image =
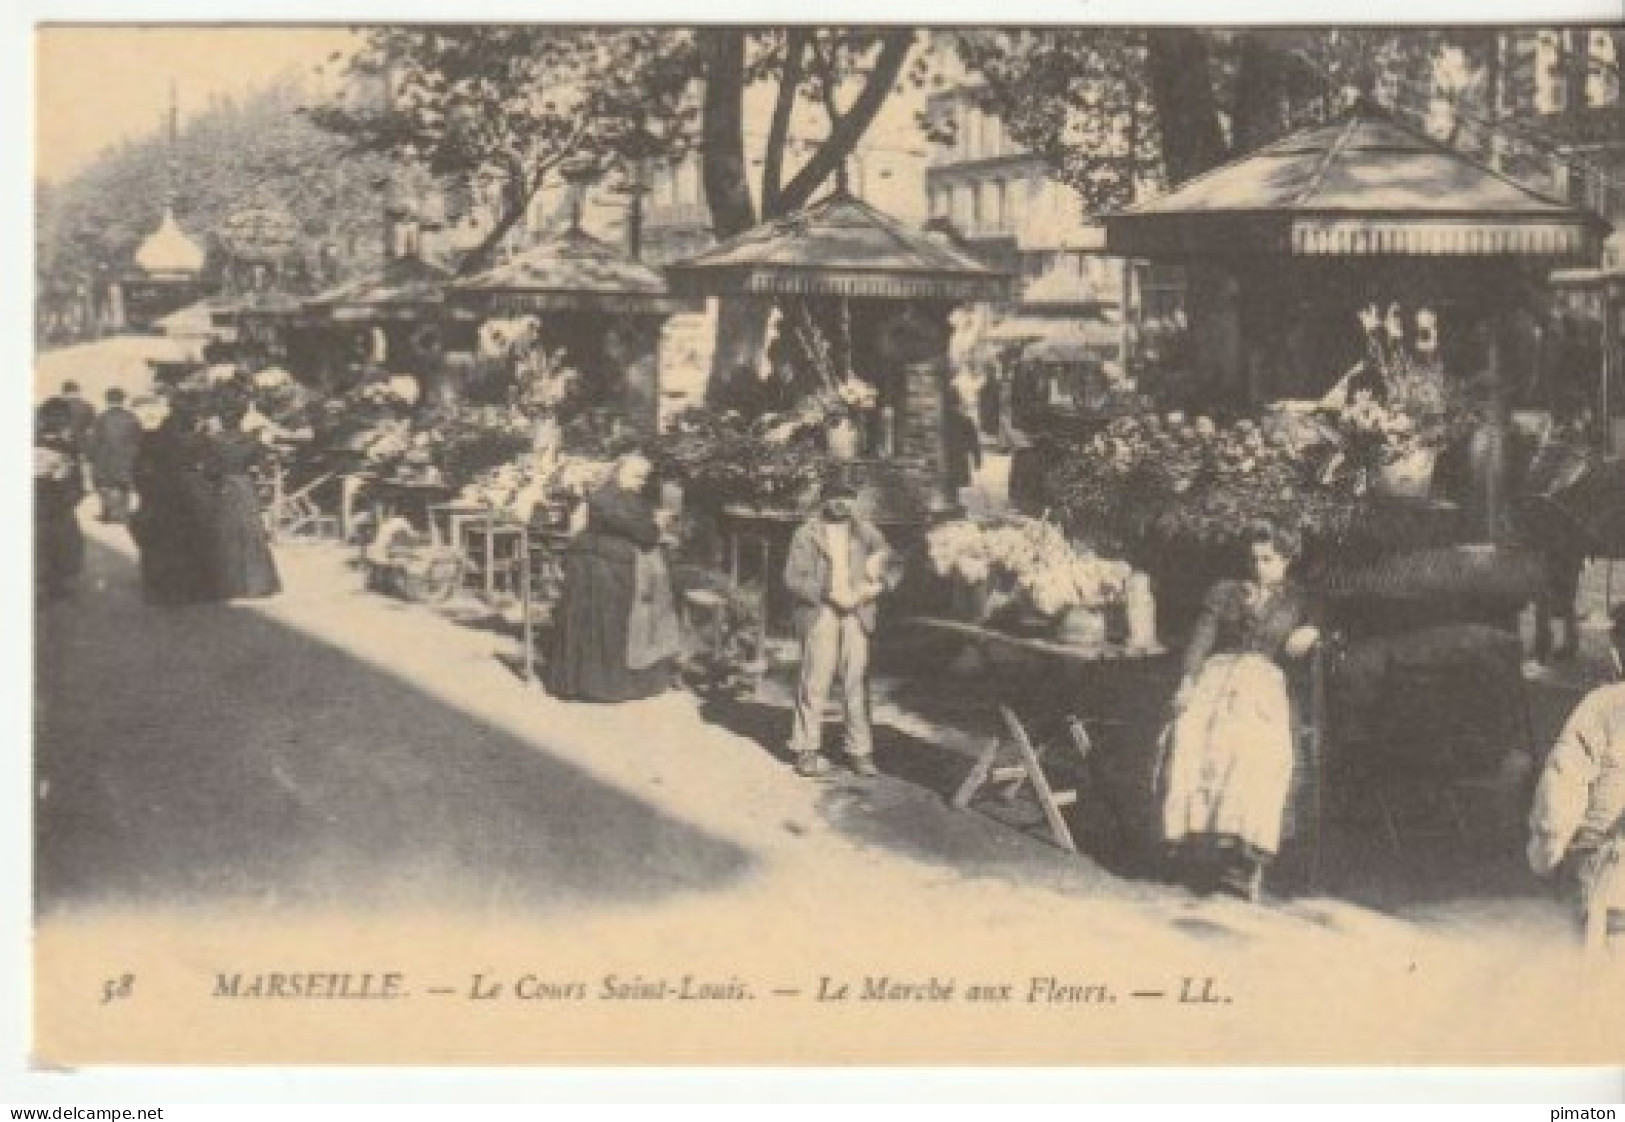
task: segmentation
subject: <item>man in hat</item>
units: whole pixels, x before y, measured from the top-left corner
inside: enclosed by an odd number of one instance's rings
[[[106,523],[123,523],[128,520],[130,495],[133,485],[133,469],[143,430],[140,419],[125,406],[126,395],[122,389],[112,386],[105,394],[106,407],[91,425],[86,450],[100,502],[99,521]]]
[[[856,491],[848,484],[833,481],[823,487],[819,511],[798,529],[791,542],[783,579],[796,604],[797,626],[801,641],[801,666],[790,745],[798,775],[813,777],[827,774],[830,764],[821,752],[823,710],[831,688],[839,684],[844,701],[846,742],[845,751],[853,771],[860,776],[876,776],[868,693],[869,641],[875,627],[878,598],[900,581],[901,572],[881,532],[871,523],[856,516]]]
[[[1555,876],[1565,894],[1577,904],[1582,915],[1589,913],[1592,894],[1609,862],[1620,860],[1625,828],[1625,682],[1616,681],[1593,690],[1574,710],[1545,762],[1530,814],[1529,862],[1536,873]],[[1616,676],[1625,652],[1625,605],[1614,609],[1611,636]]]

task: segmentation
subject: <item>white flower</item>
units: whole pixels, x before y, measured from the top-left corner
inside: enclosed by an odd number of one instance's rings
[[[1404,325],[1400,307],[1397,302],[1389,305],[1384,323],[1384,329],[1391,341],[1398,342],[1404,338]]]

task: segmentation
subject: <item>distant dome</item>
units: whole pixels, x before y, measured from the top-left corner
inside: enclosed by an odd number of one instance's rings
[[[185,234],[176,222],[171,209],[167,206],[158,229],[143,242],[135,254],[136,263],[148,275],[198,274],[204,265],[204,251]]]

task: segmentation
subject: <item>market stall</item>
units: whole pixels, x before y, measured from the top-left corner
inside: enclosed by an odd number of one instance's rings
[[[1509,678],[1506,629],[1541,586],[1542,557],[1519,540],[1509,513],[1508,389],[1531,360],[1531,329],[1546,275],[1554,265],[1595,260],[1608,226],[1594,214],[1546,198],[1362,103],[1331,124],[1308,128],[1106,220],[1111,253],[1183,264],[1197,286],[1180,401],[1202,401],[1230,422],[1174,414],[1127,420],[1106,432],[1086,455],[1058,466],[1061,504],[1085,524],[1115,523],[1135,555],[1158,558],[1159,596],[1175,640],[1238,530],[1256,517],[1293,527],[1310,539],[1303,570],[1325,603],[1329,621],[1350,643],[1338,660],[1331,691],[1344,751],[1372,727],[1366,718],[1394,695],[1395,667],[1449,669],[1488,699],[1521,696],[1514,634]],[[1502,751],[1528,748],[1517,721],[1508,720],[1501,743],[1473,758],[1474,767],[1493,770]],[[1419,767],[1453,758],[1447,738],[1434,738],[1405,760]],[[1363,696],[1362,714],[1336,700]]]
[[[471,334],[470,316],[448,307],[445,299],[452,272],[413,253],[391,258],[381,269],[335,286],[305,301],[303,328],[317,335],[326,364],[323,381],[343,385],[353,369],[369,368],[410,375],[433,382],[441,376],[444,352]]]
[[[1609,226],[1594,214],[1548,198],[1402,124],[1370,102],[1363,101],[1338,120],[1300,131],[1105,220],[1110,253],[1187,265],[1205,270],[1209,304],[1217,303],[1230,331],[1207,325],[1192,361],[1237,399],[1252,402],[1320,395],[1363,343],[1347,311],[1376,299],[1432,309],[1449,337],[1443,364],[1457,373],[1497,373],[1520,357],[1513,335],[1547,272],[1556,265],[1595,262]]]
[[[493,269],[452,283],[450,290],[451,305],[477,319],[536,317],[541,347],[563,354],[563,361],[582,375],[581,406],[618,410],[632,427],[650,433],[656,428],[659,399],[659,342],[666,319],[688,305],[670,295],[660,274],[574,226]]]
[[[713,421],[693,421],[675,459],[689,463],[699,491],[724,492],[734,531],[777,540],[760,578],[771,607],[777,591],[773,570],[787,530],[821,475],[837,471],[859,486],[870,512],[903,535],[959,501],[951,470],[948,420],[950,313],[956,305],[1007,297],[1011,281],[947,242],[911,228],[842,190],[818,203],[740,234],[701,255],[667,267],[674,293],[716,297],[765,305],[769,327],[762,361],[737,372],[746,384],[733,387],[736,401],[761,398],[768,404],[747,411],[767,414],[784,434],[812,430],[810,442],[789,434],[777,445]],[[741,455],[760,466],[735,480]],[[755,479],[770,480],[777,494],[756,489]],[[710,456],[713,445],[727,454]]]

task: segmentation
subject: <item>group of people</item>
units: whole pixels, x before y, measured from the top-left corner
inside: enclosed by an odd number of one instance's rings
[[[266,451],[260,439],[242,427],[251,405],[242,395],[226,394],[211,411],[193,396],[177,393],[168,402],[168,414],[150,431],[127,405],[125,392],[115,386],[106,392],[106,407],[99,413],[81,396],[78,385],[69,382],[36,412],[36,567],[41,588],[50,596],[65,595],[82,568],[84,547],[77,511],[92,483],[99,499],[98,520],[128,526],[139,549],[143,597],[152,604],[172,604],[268,597],[280,593],[280,581],[263,524],[254,473]]]
[[[564,584],[556,612],[547,682],[555,697],[596,702],[624,702],[656,696],[671,687],[682,640],[666,551],[675,543],[673,517],[646,496],[652,468],[646,456],[633,452],[619,458],[609,480],[586,499],[586,524],[563,551]],[[789,745],[796,772],[809,778],[826,774],[832,766],[821,745],[824,706],[832,690],[838,690],[845,707],[845,756],[855,774],[875,775],[868,691],[868,654],[880,597],[901,580],[900,564],[878,528],[857,514],[855,489],[838,480],[824,487],[818,509],[796,532],[791,542],[782,580],[795,602],[802,657]]]

